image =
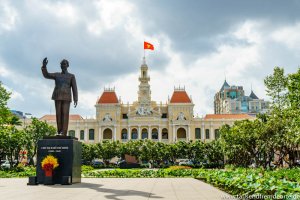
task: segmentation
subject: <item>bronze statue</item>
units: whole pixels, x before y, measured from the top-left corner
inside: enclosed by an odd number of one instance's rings
[[[47,58],[44,58],[42,68],[41,67],[44,78],[51,79],[55,80],[55,87],[52,96],[52,100],[56,101],[55,102],[56,113],[57,131],[58,135],[62,135],[66,136],[67,135],[69,119],[69,114],[70,104],[72,101],[71,92],[71,88],[72,90],[73,97],[74,103],[74,107],[78,106],[77,105],[78,99],[78,95],[76,81],[75,76],[67,71],[67,69],[69,66],[69,62],[65,59],[60,62],[61,66],[62,72],[50,73],[49,74],[46,67],[48,63],[48,62]]]

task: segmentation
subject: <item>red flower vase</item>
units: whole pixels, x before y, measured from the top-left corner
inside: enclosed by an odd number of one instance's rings
[[[45,176],[50,177],[52,177],[53,173],[53,172],[52,168],[51,170],[45,170]]]

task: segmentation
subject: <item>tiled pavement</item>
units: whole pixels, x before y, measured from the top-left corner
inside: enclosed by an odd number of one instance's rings
[[[60,185],[46,186],[42,185],[34,186],[27,186],[27,179],[23,178],[9,178],[5,179],[0,179],[0,200],[48,200],[52,199],[61,200],[96,200],[100,199],[123,200],[142,200],[146,199],[169,200],[230,200],[229,195],[207,184],[192,178],[83,178],[81,184],[65,185]]]

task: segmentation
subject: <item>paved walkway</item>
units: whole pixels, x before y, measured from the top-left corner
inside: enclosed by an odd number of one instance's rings
[[[231,198],[223,198],[229,195],[207,184],[192,178],[83,178],[81,184],[65,185],[66,186],[60,185],[46,186],[42,185],[34,186],[26,186],[27,179],[23,178],[9,178],[5,179],[0,179],[0,199],[7,200],[55,200],[98,200],[102,199],[121,200],[143,200],[148,199],[167,200],[223,200]]]

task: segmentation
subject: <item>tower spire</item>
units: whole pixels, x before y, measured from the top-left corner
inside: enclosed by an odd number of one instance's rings
[[[146,60],[145,55],[144,55],[142,63],[142,65],[146,65]]]
[[[142,64],[140,68],[141,72],[139,79],[140,83],[139,86],[138,97],[138,101],[142,104],[146,105],[150,105],[151,99],[151,95],[150,86],[149,84],[150,78],[148,74],[148,67],[146,63],[146,59],[144,55],[142,62]]]

